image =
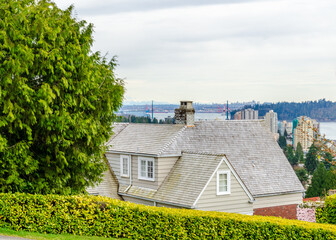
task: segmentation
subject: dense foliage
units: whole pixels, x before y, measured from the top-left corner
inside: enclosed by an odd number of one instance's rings
[[[330,189],[336,188],[336,174],[335,169],[331,168],[327,170],[324,164],[320,163],[317,168],[314,172],[311,181],[311,183],[306,192],[306,197],[312,197],[321,196],[321,197],[326,195]]]
[[[243,108],[252,108],[259,111],[259,116],[263,116],[270,110],[272,110],[278,114],[278,120],[287,120],[291,121],[296,118],[300,116],[307,116],[311,118],[315,119],[319,121],[336,121],[336,102],[326,101],[328,100],[323,99],[316,101],[308,101],[299,103],[295,102],[283,102],[273,103],[257,104],[253,106],[247,106]]]
[[[304,186],[305,186],[308,180],[308,173],[306,169],[304,168],[297,168],[299,169],[295,169],[295,172],[298,178],[302,184]]]
[[[309,149],[308,153],[306,155],[305,163],[305,167],[307,170],[309,174],[313,174],[313,173],[317,167],[318,166],[318,162],[319,150],[317,146],[314,145],[316,144],[312,144]]]
[[[158,122],[158,119],[154,117],[153,119],[149,116],[138,116],[130,115],[128,116],[119,116],[116,120],[116,122],[121,122],[138,123],[146,123],[163,124],[173,124],[175,120],[176,119],[172,118],[160,119]]]
[[[281,149],[285,149],[287,145],[286,137],[285,136],[281,136],[280,134],[278,141],[278,143]]]
[[[137,239],[336,239],[336,227],[332,225],[311,223],[293,220],[289,220],[273,217],[252,216],[236,214],[180,209],[158,208],[135,204],[102,197],[84,196],[31,195],[27,194],[0,194],[0,227],[4,227],[19,230],[53,233],[69,233],[79,235],[92,235],[110,237]]]
[[[325,203],[323,208],[317,208],[316,217],[316,221],[319,223],[325,223],[336,224],[336,194],[329,196],[325,199]]]
[[[31,0],[0,0],[0,162],[0,192],[60,193],[64,194],[81,192],[89,185],[97,181],[104,169],[104,163],[102,162],[103,144],[112,133],[111,124],[115,117],[114,113],[121,105],[123,93],[123,83],[114,77],[115,60],[108,61],[98,53],[91,52],[92,41],[92,25],[88,25],[83,21],[77,21],[73,16],[71,7],[65,11],[61,10],[48,0],[35,1]]]

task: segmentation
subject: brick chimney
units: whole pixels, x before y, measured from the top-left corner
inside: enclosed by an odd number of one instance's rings
[[[180,107],[177,109],[175,109],[175,124],[183,124],[189,126],[194,126],[194,121],[195,109],[193,108],[192,101],[180,101]]]

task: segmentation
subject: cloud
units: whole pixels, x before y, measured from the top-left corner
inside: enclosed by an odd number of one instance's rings
[[[74,4],[78,12],[81,14],[89,16],[96,15],[102,15],[119,13],[132,12],[143,12],[166,9],[177,8],[181,8],[197,6],[207,6],[217,4],[236,4],[248,2],[253,2],[264,1],[266,0],[108,0],[110,1],[102,0],[88,0],[82,1],[78,0],[68,1],[64,0],[56,1],[60,7],[64,8],[70,4]]]
[[[290,100],[305,100],[321,98],[336,100],[335,92],[336,50],[336,34],[334,24],[336,20],[336,2],[332,0],[319,1],[311,0],[253,1],[239,1],[239,5],[226,0],[224,5],[216,1],[95,1],[96,5],[92,5],[93,1],[78,1],[75,5],[79,17],[95,24],[95,40],[94,49],[114,55],[118,55],[119,62],[118,75],[126,78],[127,96],[132,99],[174,102],[188,98],[196,101],[209,102],[219,101],[224,97],[235,101],[249,101],[253,99],[263,101]]]

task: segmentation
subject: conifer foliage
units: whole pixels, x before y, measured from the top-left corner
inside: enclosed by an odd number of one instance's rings
[[[65,194],[82,192],[88,186],[99,180],[105,167],[101,157],[104,151],[104,144],[112,133],[111,125],[115,117],[114,113],[121,105],[124,91],[123,82],[115,77],[114,72],[116,63],[114,59],[109,61],[98,53],[91,51],[93,26],[83,21],[76,20],[73,16],[71,7],[64,11],[48,0],[35,1],[31,0],[0,0],[0,192],[56,193]]]
[[[318,165],[318,151],[319,151],[317,147],[313,144],[310,147],[308,152],[306,156],[305,165],[306,168],[309,173],[309,174],[313,174]]]

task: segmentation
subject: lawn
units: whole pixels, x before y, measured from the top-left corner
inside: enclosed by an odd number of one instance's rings
[[[114,238],[94,237],[83,236],[79,236],[67,234],[45,234],[29,232],[21,231],[16,231],[8,229],[2,228],[0,228],[0,236],[11,236],[27,238],[37,240],[47,240],[51,239],[66,240],[97,240],[116,239]]]

